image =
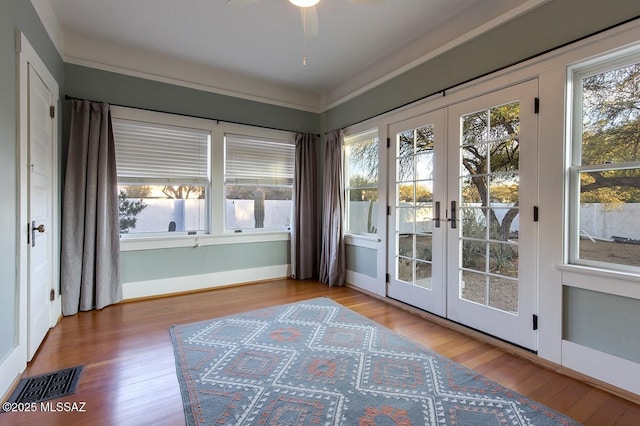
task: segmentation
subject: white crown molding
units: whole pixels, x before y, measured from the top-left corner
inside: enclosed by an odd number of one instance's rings
[[[65,35],[65,62],[122,74],[181,86],[209,92],[301,110],[318,113],[321,107],[320,102],[321,97],[318,93],[295,89],[249,77],[233,72],[178,59],[174,57],[127,46],[70,35]]]
[[[45,29],[51,40],[61,57],[64,57],[64,34],[49,0],[30,0]]]

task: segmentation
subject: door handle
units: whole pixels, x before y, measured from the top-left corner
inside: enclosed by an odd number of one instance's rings
[[[435,227],[438,228],[440,227],[440,203],[441,202],[437,201],[435,203],[435,218],[433,219],[435,223]]]
[[[451,201],[451,220],[450,218],[451,225],[451,229],[453,229],[457,228],[456,213],[456,201]]]
[[[45,228],[44,224],[40,224],[39,226],[36,226],[36,222],[32,220],[31,227],[31,243],[32,247],[35,247],[35,235],[36,231],[39,233],[43,233],[45,232]]]

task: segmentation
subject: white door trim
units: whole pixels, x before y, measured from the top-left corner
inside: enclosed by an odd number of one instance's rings
[[[15,348],[0,365],[0,395],[6,393],[20,374],[24,371],[27,361],[27,339],[28,327],[27,308],[28,280],[27,223],[29,223],[28,198],[28,125],[28,69],[29,63],[53,93],[56,110],[59,99],[59,86],[24,34],[19,31],[16,33],[17,79],[18,90],[17,105],[18,118],[17,125],[18,151],[17,156],[18,178],[18,210],[16,227],[17,231],[17,245],[16,249],[18,270],[16,287],[18,303],[17,308],[18,324]],[[54,178],[52,184],[52,223],[56,225],[52,227],[53,249],[52,273],[54,278],[54,287],[57,293],[59,277],[59,245],[60,239],[59,226],[59,189],[57,143],[52,151],[52,171]],[[51,305],[50,325],[53,326],[61,314],[59,293]],[[54,125],[53,135],[54,141],[58,142],[58,126]]]

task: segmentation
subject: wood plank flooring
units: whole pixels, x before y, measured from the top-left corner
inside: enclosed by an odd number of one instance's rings
[[[546,369],[488,344],[346,287],[334,288],[312,281],[280,280],[203,292],[121,304],[64,318],[50,333],[23,375],[27,377],[81,364],[85,366],[76,394],[53,401],[85,402],[85,412],[67,412],[1,413],[0,425],[184,425],[184,418],[169,331],[170,324],[192,322],[315,297],[326,296],[400,334],[481,373],[491,379],[554,409],[570,416],[586,425],[602,426],[613,425],[640,425],[640,406],[587,384]]]

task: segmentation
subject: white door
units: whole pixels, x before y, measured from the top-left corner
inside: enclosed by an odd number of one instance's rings
[[[388,296],[529,349],[537,350],[534,316],[536,312],[537,276],[536,272],[537,232],[534,215],[537,198],[537,117],[534,110],[538,81],[530,81],[389,126],[392,141],[389,158],[389,193],[391,208],[389,214],[389,275]]]
[[[53,289],[53,276],[52,199],[53,172],[54,122],[51,109],[54,97],[51,91],[30,64],[28,70],[29,99],[28,118],[28,209],[29,213],[28,236],[28,359],[31,360],[50,327],[51,319],[51,293]]]
[[[537,116],[535,110],[537,91],[537,81],[530,81],[449,107],[448,204],[450,221],[448,229],[447,318],[532,350],[537,348],[535,325],[537,282],[537,228],[534,211],[537,203]]]
[[[389,192],[392,205],[389,214],[389,263],[390,274],[388,296],[439,315],[445,315],[445,233],[447,229],[444,215],[446,150],[445,110],[440,110],[389,126],[389,134],[393,141],[389,163]]]

